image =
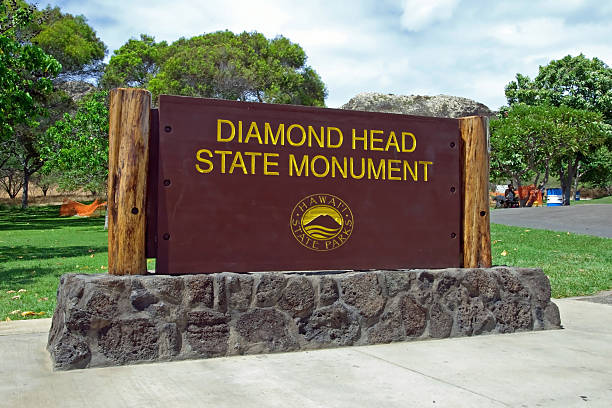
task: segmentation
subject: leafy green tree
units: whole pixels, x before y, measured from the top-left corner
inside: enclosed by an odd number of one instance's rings
[[[74,16],[68,13],[62,13],[59,7],[50,7],[40,10],[34,5],[22,0],[1,0],[3,6],[0,10],[0,19],[5,19],[11,14],[15,14],[17,10],[27,10],[28,20],[13,30],[13,37],[17,42],[37,45],[47,54],[51,55],[63,66],[59,79],[63,80],[77,77],[83,79],[89,78],[93,75],[100,75],[103,67],[103,59],[107,51],[105,44],[98,38],[92,27],[88,25],[85,16]]]
[[[37,102],[37,97],[50,93],[52,89],[52,79],[62,66],[52,57],[46,54],[39,47],[26,43],[20,43],[16,38],[16,31],[28,24],[33,15],[33,8],[22,8],[12,9],[10,4],[3,2],[0,5],[0,136],[4,145],[2,151],[6,152],[8,147],[6,144],[14,133],[14,127],[19,124],[27,124],[32,118],[32,113],[36,113],[41,109]]]
[[[158,73],[164,51],[167,47],[167,43],[163,41],[159,43],[155,42],[154,37],[143,34],[142,33],[139,40],[131,39],[124,45],[114,52],[109,64],[106,68],[101,81],[101,87],[108,89],[118,87],[133,87],[146,88],[153,77]]]
[[[569,55],[559,60],[553,60],[548,65],[540,67],[539,72],[534,81],[525,75],[517,74],[515,81],[511,81],[505,88],[506,97],[510,106],[522,103],[534,106],[538,105],[563,106],[585,111],[595,112],[601,114],[605,123],[612,124],[612,69],[598,58],[589,59],[581,54],[575,57]],[[569,205],[571,183],[566,181],[574,179],[577,187],[578,178],[585,176],[589,179],[606,180],[607,176],[596,170],[595,165],[605,152],[600,147],[601,143],[597,142],[579,150],[578,155],[573,151],[568,151],[568,156],[563,158],[558,157],[555,163],[565,169],[559,172],[563,191]],[[606,141],[607,150],[612,149],[612,142]],[[568,171],[574,174],[568,176]]]
[[[32,175],[41,169],[44,163],[40,155],[40,151],[38,147],[38,142],[45,129],[61,117],[63,113],[70,109],[73,104],[72,100],[65,94],[61,92],[54,92],[43,97],[39,103],[43,106],[40,113],[36,116],[29,123],[17,125],[14,130],[14,136],[8,151],[12,159],[8,162],[16,163],[23,177],[22,209],[28,207],[29,191],[29,183]]]
[[[324,106],[326,89],[318,74],[306,64],[306,54],[300,46],[281,36],[267,40],[260,32],[235,34],[229,31],[220,31],[186,39],[182,38],[168,46],[165,42],[156,43],[152,37],[144,35],[138,40],[131,40],[113,54],[102,80],[105,87],[128,86],[147,87],[156,98],[162,93],[227,99],[234,100]]]
[[[37,31],[30,41],[42,48],[46,53],[51,55],[61,63],[62,67],[60,78],[85,77],[101,73],[103,66],[102,62],[107,51],[105,44],[99,39],[92,27],[88,25],[85,16],[76,16],[66,13],[62,13],[59,7],[52,8],[48,6],[45,10],[40,11],[42,23],[33,26],[32,30]]]
[[[104,44],[99,40],[83,16],[74,16],[62,13],[58,7],[40,10],[22,0],[2,0],[0,8],[0,88],[0,140],[0,168],[18,170],[23,177],[23,190],[22,207],[28,207],[29,180],[44,164],[40,156],[38,141],[50,124],[74,107],[71,98],[52,83],[78,77],[89,77],[99,69],[106,51]]]
[[[569,204],[571,186],[580,162],[592,149],[603,145],[612,133],[612,126],[605,123],[601,113],[561,106],[539,105],[532,106],[518,103],[503,111],[499,119],[491,120],[491,174],[497,178],[504,176],[512,178],[518,186],[528,177],[535,177],[533,184],[538,185],[543,174],[542,184],[546,184],[551,170],[559,175],[566,200]]]
[[[0,7],[0,168],[6,169],[10,166],[13,170],[23,172],[23,194],[22,207],[27,207],[28,187],[29,177],[42,166],[36,152],[32,129],[38,127],[47,112],[44,105],[53,88],[51,80],[61,69],[59,62],[44,52],[41,48],[26,41],[20,40],[20,31],[31,22],[35,11],[34,7],[23,7],[14,2],[1,2]]]
[[[569,55],[559,60],[554,60],[545,66],[540,66],[538,75],[533,81],[527,76],[517,74],[515,81],[511,81],[505,88],[505,92],[509,106],[521,102],[531,105],[546,104],[557,106],[566,106],[578,109],[600,112],[608,123],[612,123],[612,69],[598,58],[589,59],[581,54],[575,57]]]
[[[490,171],[492,180],[505,179],[511,179],[514,185],[519,187],[533,177],[536,185],[540,182],[540,176],[545,172],[543,184],[547,183],[549,167],[541,165],[550,161],[550,153],[546,147],[545,139],[550,133],[550,122],[541,120],[547,118],[548,106],[539,106],[535,107],[522,104],[517,104],[502,110],[500,118],[492,119],[490,123],[491,136],[490,141],[491,150]]]
[[[40,155],[44,161],[43,174],[59,174],[57,181],[60,188],[66,190],[73,190],[79,188],[85,188],[91,191],[105,191],[108,171],[108,109],[107,102],[108,94],[104,91],[99,91],[88,95],[79,101],[77,110],[71,114],[67,113],[46,131],[45,135],[39,142]]]
[[[612,143],[609,142],[591,151],[588,156],[589,160],[585,162],[581,171],[580,180],[593,186],[607,190],[608,195],[612,195],[612,149],[609,147]]]

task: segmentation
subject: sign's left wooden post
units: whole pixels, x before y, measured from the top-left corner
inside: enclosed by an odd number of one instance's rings
[[[108,187],[108,272],[115,275],[146,274],[145,236],[146,220],[146,187],[149,153],[149,139],[151,95],[147,90],[128,88],[118,88],[110,91],[109,126],[109,164]]]

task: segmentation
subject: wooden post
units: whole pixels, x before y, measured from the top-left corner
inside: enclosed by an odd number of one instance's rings
[[[460,118],[460,125],[462,141],[462,151],[461,157],[463,172],[462,176],[463,190],[462,246],[463,258],[463,267],[467,268],[482,267],[490,267],[492,263],[491,258],[489,200],[488,190],[489,182],[489,161],[488,118],[476,116]]]
[[[111,275],[146,274],[145,240],[146,180],[147,175],[151,96],[147,90],[121,88],[110,91],[109,128],[108,212],[109,216],[108,235],[108,270]]]

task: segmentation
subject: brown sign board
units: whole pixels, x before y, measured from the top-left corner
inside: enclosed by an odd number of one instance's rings
[[[461,205],[460,131],[458,120],[295,106],[252,103],[161,95],[159,101],[159,111],[152,114],[153,133],[150,145],[150,156],[147,254],[156,257],[156,273],[169,274],[271,271],[394,269],[460,267]]]

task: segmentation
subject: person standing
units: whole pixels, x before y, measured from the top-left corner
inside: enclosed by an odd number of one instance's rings
[[[513,205],[515,198],[515,194],[513,185],[510,183],[504,193],[505,200],[505,204],[504,207],[507,208],[511,208]]]

